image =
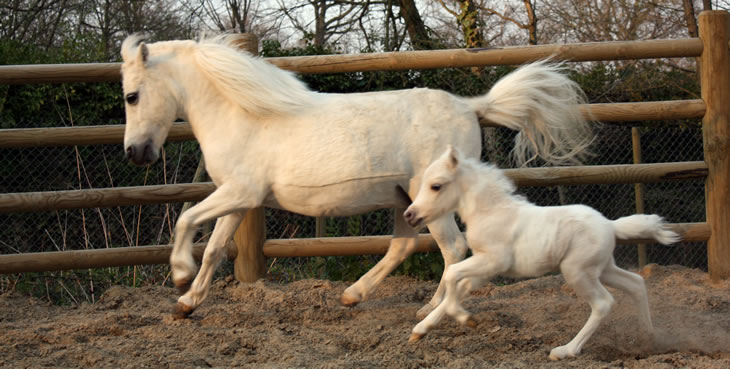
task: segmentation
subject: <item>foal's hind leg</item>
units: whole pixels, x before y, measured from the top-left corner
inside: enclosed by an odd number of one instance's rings
[[[650,338],[653,338],[653,326],[651,320],[646,286],[643,278],[639,275],[622,269],[616,266],[613,259],[600,277],[601,282],[610,287],[622,290],[630,296],[637,307],[639,314],[639,318]]]
[[[341,302],[347,306],[353,306],[366,299],[373,289],[379,283],[409,256],[413,253],[416,247],[418,232],[406,224],[402,216],[405,209],[395,209],[395,216],[394,234],[387,252],[381,260],[354,284],[345,290],[341,298]]]
[[[237,212],[219,218],[209,241],[205,249],[199,273],[194,280],[190,289],[182,296],[178,300],[174,313],[175,318],[185,318],[207,297],[211,281],[214,273],[217,267],[226,254],[225,246],[243,219],[245,212]]]
[[[614,302],[613,297],[599,281],[595,267],[585,269],[583,265],[573,265],[567,266],[565,261],[561,264],[561,268],[566,281],[574,289],[578,296],[587,300],[591,308],[591,313],[588,320],[583,327],[573,339],[568,344],[552,349],[548,358],[552,360],[559,360],[568,357],[574,357],[580,353],[583,346],[594,333],[599,326],[601,322],[608,314]]]
[[[455,220],[453,212],[444,216],[428,224],[428,228],[431,234],[438,245],[444,260],[444,273],[446,273],[449,266],[463,260],[468,249],[466,241]],[[434,308],[440,304],[444,296],[445,286],[442,278],[436,291],[430,302],[425,305],[417,312],[416,317],[423,320]],[[476,288],[480,287],[478,280],[470,280],[460,285],[465,289]],[[461,291],[461,294],[468,293],[468,291]]]

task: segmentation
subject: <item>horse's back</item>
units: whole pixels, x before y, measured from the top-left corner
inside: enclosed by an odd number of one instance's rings
[[[394,91],[347,94],[321,94],[315,106],[292,115],[265,122],[266,127],[257,143],[271,157],[267,159],[273,195],[267,200],[276,206],[307,214],[348,215],[383,207],[401,207],[406,205],[396,186],[411,192],[417,188],[417,180],[428,165],[450,145],[458,147],[470,156],[477,156],[482,142],[476,116],[460,98],[442,91],[426,89],[411,89]]]

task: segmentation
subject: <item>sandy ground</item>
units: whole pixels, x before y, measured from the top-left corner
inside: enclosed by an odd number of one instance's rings
[[[730,281],[712,285],[701,271],[677,267],[653,267],[642,271],[647,281],[656,333],[653,345],[646,345],[647,334],[640,331],[635,310],[627,296],[612,290],[618,304],[578,358],[555,362],[548,360],[549,350],[570,340],[587,319],[589,310],[564,283],[560,276],[544,277],[500,287],[490,285],[474,292],[465,304],[481,323],[476,329],[462,327],[452,320],[446,320],[416,345],[407,343],[410,331],[416,322],[415,313],[435,290],[437,284],[403,277],[389,277],[371,299],[353,308],[341,307],[338,302],[346,283],[315,280],[305,280],[284,285],[262,282],[242,284],[230,279],[215,282],[209,298],[189,319],[173,321],[169,312],[175,300],[175,290],[162,287],[133,288],[113,287],[96,303],[77,306],[53,306],[35,299],[13,295],[0,296],[0,366],[17,368],[40,367],[141,368],[245,367],[250,368],[412,368],[434,367],[457,368],[730,368]]]

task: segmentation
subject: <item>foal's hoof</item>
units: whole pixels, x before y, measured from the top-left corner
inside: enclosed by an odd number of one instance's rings
[[[417,311],[416,315],[416,319],[421,320],[425,319],[434,309],[434,307],[429,303],[427,303],[421,308]]]
[[[192,281],[192,279],[188,278],[187,279],[183,279],[178,281],[174,281],[174,283],[180,295],[184,295],[191,287]]]
[[[194,310],[195,309],[191,307],[180,302],[179,303],[178,301],[173,310],[172,315],[175,320],[178,320],[187,318]]]
[[[409,338],[408,342],[410,343],[414,343],[419,341],[427,334],[423,333],[417,333],[413,332]]]
[[[347,307],[353,307],[357,305],[361,300],[360,298],[352,295],[345,291],[342,295],[340,300],[343,305]]]

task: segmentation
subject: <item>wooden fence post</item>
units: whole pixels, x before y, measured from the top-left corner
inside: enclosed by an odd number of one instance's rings
[[[642,162],[641,141],[638,127],[631,127],[632,139],[633,163],[636,164],[641,164]],[[644,183],[634,183],[635,199],[635,205],[636,213],[645,213],[644,204]],[[641,244],[638,245],[638,265],[640,269],[648,263],[647,249],[646,244]]]
[[[264,207],[249,210],[243,220],[233,237],[234,242],[238,250],[237,255],[234,261],[234,274],[237,280],[244,282],[253,282],[265,276],[266,272],[266,267],[265,258],[263,252],[263,247],[266,235]],[[253,55],[258,55],[258,39],[254,34],[247,33],[239,35],[238,43],[239,48],[246,50]]]
[[[708,242],[708,270],[712,281],[730,278],[730,63],[728,45],[730,30],[730,15],[725,11],[705,11],[700,14],[700,37],[703,43],[703,51],[701,55],[701,95],[706,104],[706,112],[703,119],[703,144],[705,161],[708,167],[708,173],[706,181],[706,216],[711,232]]]

